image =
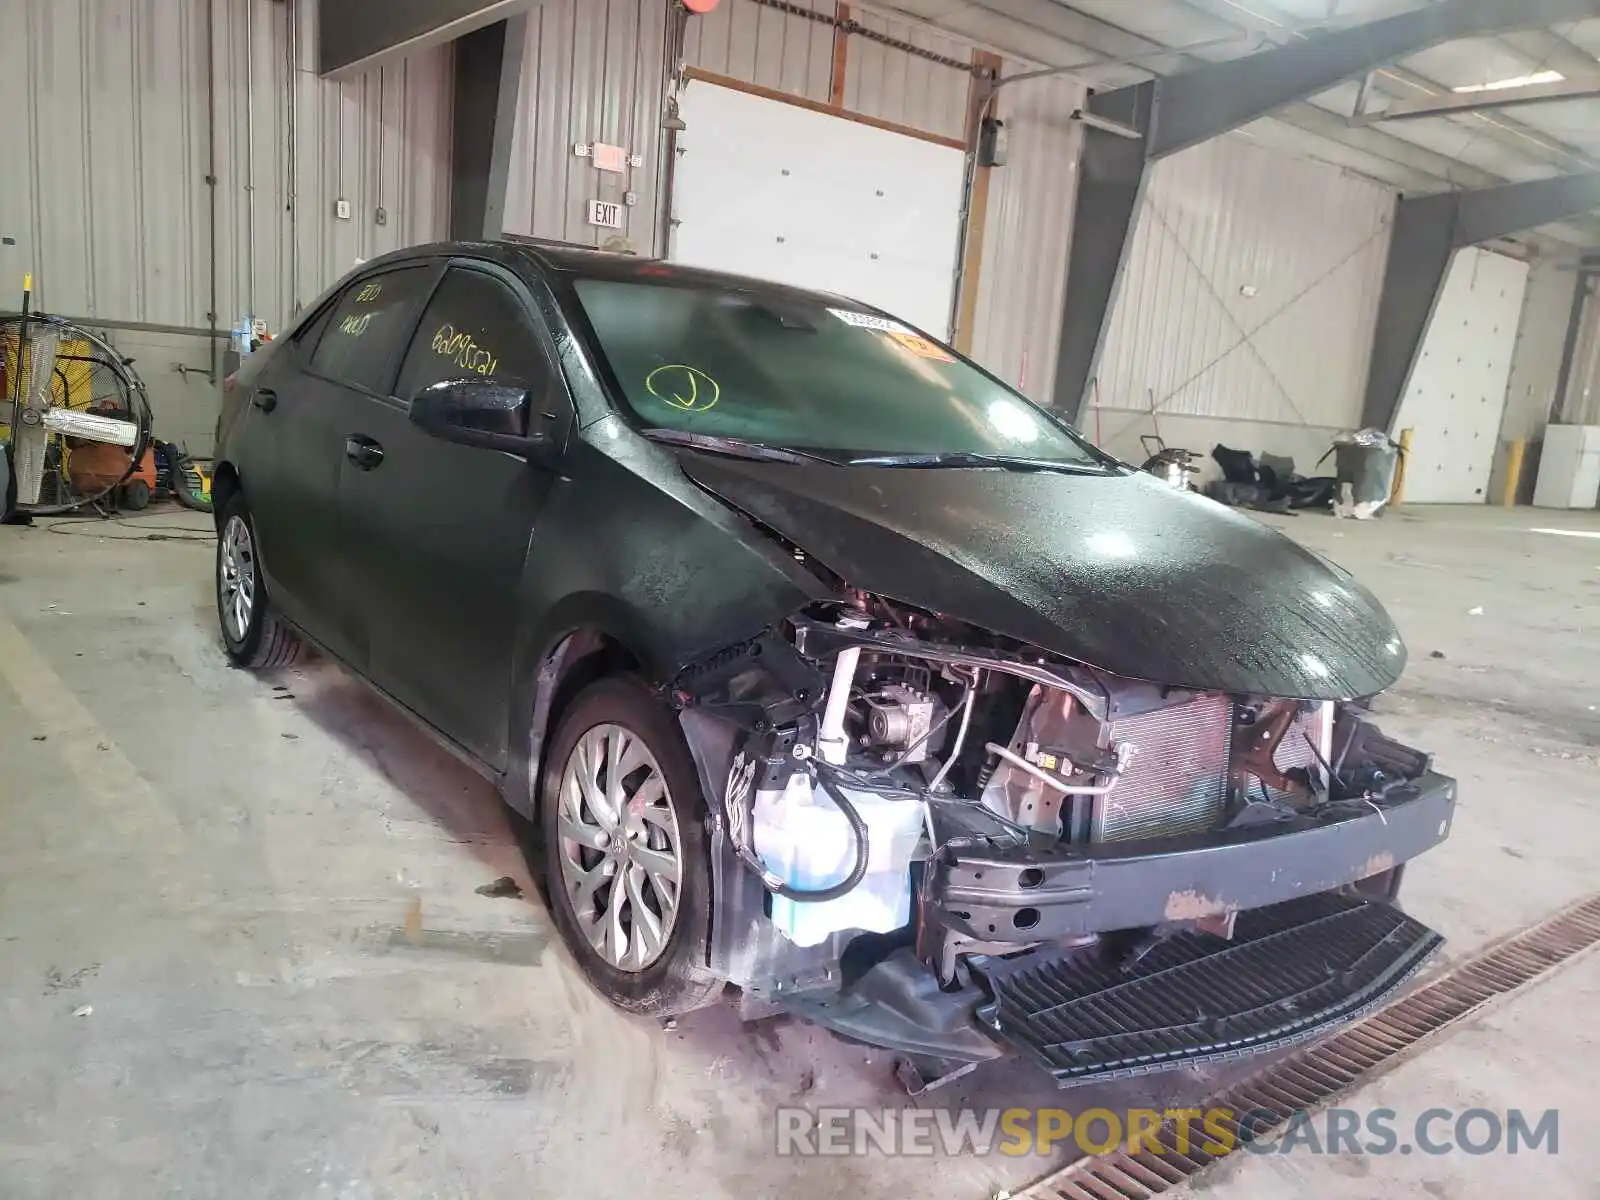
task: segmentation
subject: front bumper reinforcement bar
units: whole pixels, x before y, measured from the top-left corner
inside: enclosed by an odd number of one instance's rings
[[[1258,908],[1335,889],[1390,870],[1444,841],[1454,817],[1455,781],[1430,771],[1382,800],[1340,803],[1320,813],[1266,825],[1167,839],[1041,848],[993,825],[984,830],[985,815],[969,807],[944,815],[940,851],[928,862],[919,896],[918,957],[951,979],[957,955],[1006,953],[1037,943],[1059,942],[1103,932],[1190,922]]]

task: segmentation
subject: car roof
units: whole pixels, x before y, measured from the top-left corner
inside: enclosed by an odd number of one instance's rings
[[[460,240],[419,245],[392,251],[362,264],[364,270],[418,258],[458,255],[491,259],[506,264],[519,257],[529,260],[545,273],[572,277],[725,289],[780,302],[786,299],[875,310],[874,306],[836,294],[730,273],[689,266],[627,253],[600,250],[589,246],[513,235],[491,241]]]
[[[818,300],[836,303],[843,299],[837,295],[737,274],[690,266],[632,254],[612,252],[563,243],[519,241],[520,245],[548,269],[580,278],[595,278],[644,283],[694,285],[755,293],[776,297]]]

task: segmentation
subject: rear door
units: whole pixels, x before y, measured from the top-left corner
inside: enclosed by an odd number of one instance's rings
[[[370,649],[368,674],[380,687],[490,766],[500,770],[505,762],[513,644],[518,622],[518,592],[532,530],[556,480],[555,472],[508,454],[439,441],[409,421],[409,398],[440,380],[485,377],[526,386],[532,396],[529,431],[542,430],[563,446],[572,424],[571,404],[553,355],[553,344],[524,284],[506,270],[460,259],[452,264],[426,307],[390,397],[368,396],[346,435],[356,449],[341,467],[340,502],[347,553],[357,576],[351,593]]]
[[[345,456],[344,434],[368,396],[388,393],[418,315],[442,269],[442,262],[431,260],[379,269],[354,278],[301,333],[251,384],[247,453],[241,471],[273,597],[283,613],[338,656],[357,668],[364,666],[364,647],[354,638],[348,603],[349,568],[338,523],[338,489]]]
[[[229,434],[229,454],[240,471],[245,498],[251,509],[260,557],[273,603],[287,618],[318,635],[313,598],[320,589],[318,578],[332,533],[328,521],[335,507],[338,472],[338,452],[319,435],[321,382],[305,372],[337,302],[337,296],[287,338],[249,357],[227,384],[241,393],[240,414]]]

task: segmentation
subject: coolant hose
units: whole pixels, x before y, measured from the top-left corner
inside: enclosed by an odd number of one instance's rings
[[[754,870],[766,890],[791,901],[803,903],[831,901],[846,895],[860,883],[868,868],[870,847],[868,827],[847,797],[819,772],[815,777],[822,788],[844,815],[855,837],[855,860],[850,872],[842,882],[822,889],[810,890],[794,888],[770,871],[750,847],[737,846],[739,857]]]

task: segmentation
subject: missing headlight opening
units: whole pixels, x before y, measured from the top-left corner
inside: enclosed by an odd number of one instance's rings
[[[714,826],[733,865],[719,886],[720,970],[746,990],[878,1044],[895,1045],[894,1019],[851,998],[917,990],[915,974],[977,1010],[984,1035],[1028,1050],[1065,1083],[1206,1059],[1230,1042],[1278,1045],[1288,1035],[1272,1022],[1250,1026],[1248,996],[1300,932],[1326,927],[1335,940],[1393,900],[1403,863],[1445,836],[1455,791],[1423,754],[1387,739],[1352,702],[1205,692],[1128,679],[878,596],[842,589],[845,600],[814,604],[745,649],[726,653],[681,675],[672,691],[682,709],[721,723],[728,769],[713,789]],[[1208,972],[1238,998],[1239,1012],[1189,1026],[1130,1015],[1118,1036],[1157,1049],[1062,1055],[1081,1033],[1051,1014],[1092,980],[1098,988],[1142,980],[1177,963],[1202,985]],[[1400,917],[1381,963],[1351,966],[1320,1023],[1386,995],[1433,951],[1437,937]],[[1246,941],[1261,954],[1250,979],[1228,985],[1219,952]],[[939,1061],[957,1063],[991,1055],[957,1038]],[[739,901],[738,874],[759,887]]]

